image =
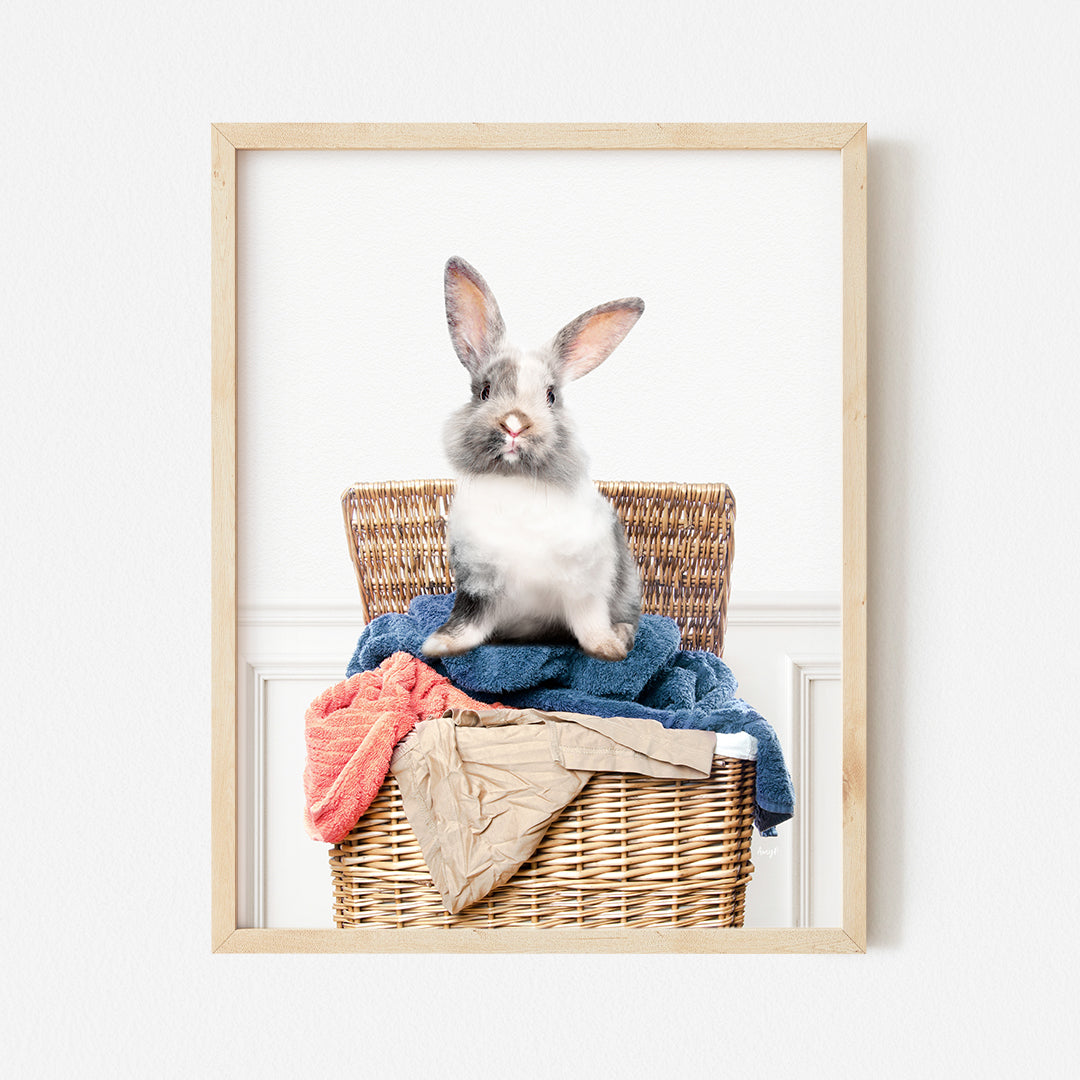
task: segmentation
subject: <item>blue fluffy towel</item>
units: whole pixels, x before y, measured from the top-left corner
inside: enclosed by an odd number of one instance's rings
[[[363,631],[347,670],[347,676],[375,668],[395,652],[403,651],[424,660],[458,687],[480,700],[516,707],[604,716],[648,717],[667,727],[750,733],[758,742],[755,823],[763,836],[776,836],[775,826],[793,816],[794,798],[790,776],[776,735],[770,724],[736,694],[737,683],[726,663],[708,652],[681,650],[679,628],[669,617],[642,615],[633,650],[624,661],[612,662],[590,658],[575,645],[521,644],[483,645],[465,654],[436,661],[424,657],[419,648],[427,636],[445,622],[453,605],[453,594],[420,596],[412,601],[408,613],[377,616]]]

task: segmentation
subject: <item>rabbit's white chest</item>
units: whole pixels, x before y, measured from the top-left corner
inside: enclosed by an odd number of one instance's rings
[[[491,583],[495,590],[517,596],[518,601],[544,606],[545,597],[562,598],[581,589],[603,589],[614,565],[610,509],[588,481],[571,491],[541,483],[527,483],[504,477],[479,477],[460,482],[454,502],[448,531],[461,557],[472,566],[486,568],[495,578]]]

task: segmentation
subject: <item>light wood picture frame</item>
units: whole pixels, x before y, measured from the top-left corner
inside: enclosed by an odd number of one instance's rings
[[[867,133],[865,124],[222,124],[211,127],[212,447],[212,890],[211,947],[214,952],[541,952],[692,952],[862,952],[866,951],[867,455]],[[237,155],[239,151],[310,150],[563,150],[802,150],[840,154],[842,217],[842,427],[842,827],[843,917],[841,926],[822,928],[719,929],[422,929],[410,930],[250,929],[238,925],[238,889],[237,414]]]

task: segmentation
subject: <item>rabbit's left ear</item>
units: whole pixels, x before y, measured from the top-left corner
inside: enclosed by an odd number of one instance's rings
[[[552,344],[556,357],[561,361],[564,376],[568,381],[582,377],[605,360],[632,328],[644,310],[644,303],[640,298],[633,297],[608,302],[585,312],[559,331]]]

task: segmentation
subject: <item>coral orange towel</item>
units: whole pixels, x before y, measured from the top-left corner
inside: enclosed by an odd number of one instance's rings
[[[323,692],[309,707],[306,714],[305,825],[311,838],[334,844],[345,837],[370,805],[385,778],[394,746],[422,719],[442,715],[447,708],[484,709],[492,706],[475,701],[417,658],[397,651],[373,670],[363,671]]]

